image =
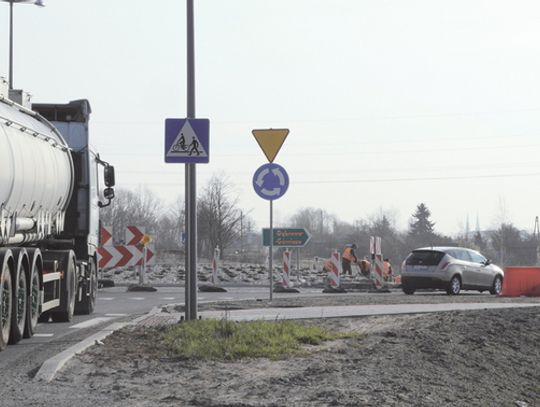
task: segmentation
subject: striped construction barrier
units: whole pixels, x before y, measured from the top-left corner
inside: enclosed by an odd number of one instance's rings
[[[281,281],[277,283],[274,287],[274,292],[289,293],[300,293],[297,289],[292,287],[290,280],[291,260],[291,252],[286,248],[283,253],[283,266],[281,276]]]
[[[290,270],[291,264],[290,251],[286,249],[283,253],[283,262],[282,279],[282,283],[283,287],[290,287]]]
[[[340,270],[341,266],[340,261],[340,253],[336,250],[332,253],[329,263],[328,261],[329,270],[327,276],[328,283],[330,287],[335,288],[340,287]]]
[[[372,236],[370,238],[370,251],[372,259],[371,266],[371,275],[375,288],[379,291],[387,291],[386,283],[384,277],[384,265],[381,247],[381,238]]]
[[[210,280],[211,284],[202,284],[198,286],[199,291],[204,292],[227,292],[226,289],[217,285],[218,281],[218,275],[220,254],[220,250],[217,246],[214,251],[213,258],[211,264],[212,274],[211,272]]]
[[[335,249],[329,260],[325,264],[325,268],[328,270],[326,279],[327,287],[323,289],[323,293],[345,293],[346,291],[341,287],[340,282],[341,264],[340,257],[340,253]]]
[[[525,296],[540,296],[540,267],[513,267],[509,266],[504,269],[505,273],[501,295],[502,296],[510,297]]]

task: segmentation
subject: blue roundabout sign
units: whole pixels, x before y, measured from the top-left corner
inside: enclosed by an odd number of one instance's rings
[[[269,163],[263,165],[256,170],[253,179],[253,186],[256,193],[262,198],[268,200],[274,200],[283,196],[287,190],[289,185],[289,178],[287,173],[283,167],[274,163]]]

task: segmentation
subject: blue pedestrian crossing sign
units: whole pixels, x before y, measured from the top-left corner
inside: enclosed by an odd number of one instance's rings
[[[169,118],[165,120],[165,163],[209,163],[209,119],[181,119]]]
[[[274,163],[269,163],[263,165],[257,169],[253,177],[253,186],[256,193],[262,198],[268,200],[274,200],[279,198],[284,195],[288,188],[289,184],[289,178],[287,173],[283,167]]]

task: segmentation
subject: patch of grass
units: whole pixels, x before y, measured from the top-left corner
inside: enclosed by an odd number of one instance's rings
[[[229,360],[235,360],[243,358],[251,358],[264,357],[272,359],[280,359],[295,355],[300,355],[306,352],[305,345],[318,345],[325,341],[347,338],[359,335],[353,332],[332,332],[315,325],[306,325],[293,321],[260,321],[238,322],[224,319],[222,320],[201,320],[184,322],[168,329],[164,334],[164,341],[178,357],[186,359]]]

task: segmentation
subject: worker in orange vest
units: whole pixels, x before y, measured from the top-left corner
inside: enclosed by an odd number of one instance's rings
[[[367,257],[364,257],[364,259],[360,260],[359,265],[362,275],[369,278],[370,276],[371,263],[367,259]]]
[[[385,258],[383,264],[383,272],[384,280],[387,281],[392,279],[392,267],[390,262],[388,258]]]
[[[344,250],[342,256],[342,270],[344,275],[348,273],[352,276],[351,262],[356,263],[357,263],[358,260],[354,251],[357,247],[355,243],[351,245],[347,245]]]

